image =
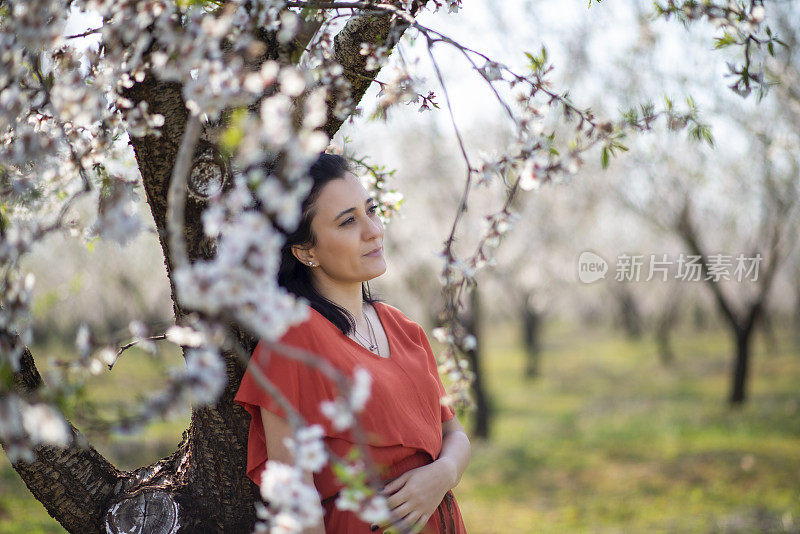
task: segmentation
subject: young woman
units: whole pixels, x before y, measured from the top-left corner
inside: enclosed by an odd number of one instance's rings
[[[288,330],[280,341],[322,356],[350,377],[356,365],[365,367],[372,375],[371,395],[358,418],[369,439],[368,451],[381,472],[387,504],[408,528],[433,533],[466,533],[452,490],[458,483],[470,459],[470,441],[452,409],[438,401],[445,394],[431,346],[422,328],[396,308],[371,296],[366,282],[387,271],[382,249],[384,230],[374,201],[350,170],[345,157],[322,153],[310,170],[314,183],[302,206],[301,224],[284,245],[278,282],[288,290],[310,302],[310,318]],[[332,382],[319,372],[277,352],[269,353],[260,342],[256,347],[235,398],[250,414],[247,475],[259,485],[268,458],[292,465],[293,457],[282,441],[292,433],[284,411],[261,387],[249,371],[255,364],[276,385],[310,425],[316,423],[324,428],[326,445],[343,458],[356,442],[349,430],[338,432],[318,409],[321,401],[334,399],[337,392]],[[316,486],[324,509],[324,523],[304,532],[345,534],[381,532],[390,526],[365,524],[353,511],[337,509],[335,501],[342,486],[328,465],[318,473],[304,472],[306,482]]]

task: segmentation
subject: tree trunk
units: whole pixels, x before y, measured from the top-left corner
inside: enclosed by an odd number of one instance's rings
[[[523,341],[525,357],[525,377],[530,378],[537,377],[540,373],[541,345],[540,341],[542,321],[542,314],[537,311],[530,303],[530,299],[524,299],[521,312],[522,318]]]
[[[259,497],[258,488],[245,474],[249,417],[243,409],[232,402],[244,372],[244,365],[233,354],[224,354],[229,381],[216,406],[193,409],[190,426],[174,454],[151,465],[128,472],[119,471],[90,446],[79,446],[85,439],[76,432],[76,444],[68,448],[38,447],[34,450],[35,460],[30,464],[17,462],[13,466],[33,494],[66,530],[77,533],[106,532],[137,532],[160,533],[187,532],[251,532],[255,523],[254,504]],[[145,100],[151,112],[162,114],[165,119],[161,137],[130,137],[164,254],[173,295],[175,317],[179,323],[186,313],[175,302],[166,226],[168,190],[173,167],[188,117],[179,83],[158,81],[149,75],[124,94],[136,104]],[[402,21],[389,22],[388,16],[356,15],[351,17],[335,39],[334,56],[344,66],[345,77],[351,84],[351,101],[357,105],[379,71],[366,71],[366,57],[359,54],[362,42],[385,44],[392,50],[408,25]],[[213,244],[203,236],[200,215],[205,203],[190,195],[186,202],[185,239],[190,261],[213,256]],[[192,169],[212,165],[230,183],[230,171],[223,162],[209,129],[201,137],[195,150]],[[14,377],[18,392],[24,396],[32,396],[42,382],[30,353],[26,351],[22,361],[22,370]],[[334,116],[333,111],[342,95],[337,95],[328,101],[329,119],[324,131],[332,138],[345,119]],[[262,59],[297,58],[299,54],[277,49],[276,40],[265,35],[268,50]],[[257,340],[252,336],[231,325],[244,349],[251,352]]]
[[[619,308],[619,323],[629,339],[639,339],[642,333],[641,322],[641,316],[635,299],[631,291],[621,286],[615,294]]]
[[[706,330],[707,326],[707,313],[703,307],[697,302],[693,308],[693,320],[694,330],[698,332],[702,332]]]
[[[751,339],[754,328],[762,318],[771,286],[775,278],[778,266],[788,255],[781,248],[782,224],[776,224],[772,231],[768,247],[769,253],[765,256],[769,258],[766,267],[758,281],[758,293],[742,313],[737,313],[730,298],[722,290],[720,285],[709,278],[709,269],[706,261],[701,264],[703,277],[711,291],[724,320],[733,331],[736,347],[732,385],[728,402],[733,406],[738,406],[744,403],[746,396],[745,387],[748,373]],[[692,253],[706,259],[707,257],[700,244],[699,237],[691,216],[691,204],[687,196],[674,228]]]
[[[491,408],[489,399],[485,390],[482,378],[481,353],[482,348],[481,331],[481,304],[479,291],[476,285],[470,293],[470,300],[469,315],[464,323],[469,333],[473,335],[477,341],[475,349],[466,353],[475,376],[472,386],[472,390],[477,408],[474,413],[474,433],[478,437],[488,440],[490,433]]]
[[[674,291],[669,294],[666,298],[667,300],[660,314],[657,315],[655,329],[655,339],[658,352],[659,360],[664,367],[669,367],[674,363],[675,357],[671,341],[672,334],[680,318],[680,304],[682,300],[680,292]]]
[[[735,355],[733,379],[730,397],[730,403],[735,406],[743,404],[746,398],[746,392],[745,388],[747,377],[749,364],[751,339],[752,335],[752,328],[736,328],[735,333],[736,352]]]
[[[794,311],[794,335],[795,345],[800,348],[800,281],[796,281],[796,289]]]
[[[659,360],[664,367],[671,367],[674,363],[675,357],[671,342],[671,328],[666,327],[663,325],[659,325],[656,330],[655,338]]]
[[[760,330],[763,335],[763,340],[765,351],[769,354],[775,354],[778,349],[778,343],[773,320],[773,314],[767,310],[763,310],[760,316]]]

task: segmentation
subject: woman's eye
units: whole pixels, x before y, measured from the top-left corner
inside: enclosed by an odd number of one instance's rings
[[[371,213],[373,213],[377,212],[379,206],[377,204],[370,207],[368,211]],[[348,224],[354,221],[355,219],[351,217],[346,220],[339,225],[343,226]]]

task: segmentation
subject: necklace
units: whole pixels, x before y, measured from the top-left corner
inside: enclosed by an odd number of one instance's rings
[[[366,339],[358,333],[357,329],[354,329],[354,334],[364,340],[369,347],[367,347],[364,343],[360,342],[359,343],[372,352],[377,351],[378,355],[381,356],[380,352],[373,329],[371,323],[366,315],[362,309],[362,313],[367,323],[370,335],[370,339]]]

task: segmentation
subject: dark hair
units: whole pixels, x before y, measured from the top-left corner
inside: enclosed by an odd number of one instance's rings
[[[278,278],[278,284],[295,295],[307,299],[311,306],[347,335],[355,329],[355,321],[349,311],[329,300],[319,293],[312,283],[311,268],[298,260],[291,251],[292,245],[316,245],[316,239],[311,230],[311,222],[316,212],[315,204],[324,186],[330,181],[343,178],[345,173],[352,170],[348,160],[341,155],[322,153],[310,168],[309,173],[313,180],[313,185],[302,204],[302,214],[298,228],[287,236],[286,241],[282,249]],[[381,298],[373,297],[370,292],[368,282],[362,282],[362,300],[367,303],[382,302]]]

